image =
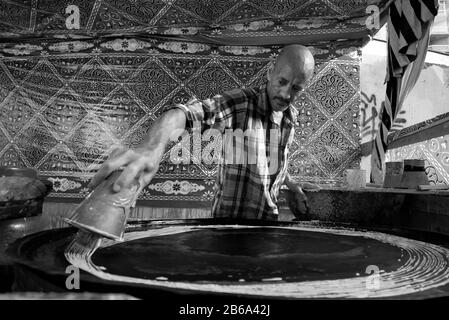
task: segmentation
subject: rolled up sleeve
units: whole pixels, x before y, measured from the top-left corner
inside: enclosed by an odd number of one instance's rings
[[[210,99],[202,100],[196,99],[198,98],[193,98],[185,104],[177,104],[172,106],[167,110],[178,109],[183,111],[186,117],[186,129],[191,129],[195,126],[201,126],[203,129],[212,127],[215,124],[220,124],[224,123],[227,118],[229,118],[232,112],[225,107],[226,103],[223,103],[223,98],[220,94]]]

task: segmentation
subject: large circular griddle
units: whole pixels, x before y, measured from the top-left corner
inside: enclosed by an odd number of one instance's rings
[[[280,224],[273,226],[215,225],[191,225],[152,227],[145,230],[127,232],[123,244],[106,240],[92,257],[93,269],[88,269],[89,274],[84,275],[83,281],[119,284],[124,287],[140,287],[219,294],[246,296],[288,298],[375,298],[404,296],[447,285],[449,281],[449,250],[440,246],[382,233],[339,228],[318,227],[286,224]],[[12,249],[20,263],[53,274],[62,274],[68,265],[63,252],[76,233],[74,228],[48,231],[19,240]],[[373,275],[366,273],[368,266],[377,266],[380,271],[378,286],[372,280]]]
[[[290,282],[346,278],[364,274],[368,265],[377,264],[382,270],[393,271],[401,265],[400,261],[403,253],[401,249],[372,239],[306,231],[267,227],[242,228],[238,227],[211,227],[205,228],[185,227],[186,232],[157,236],[150,236],[113,245],[100,249],[94,254],[92,261],[95,265],[105,267],[108,273],[125,276],[147,279],[163,278],[173,281],[199,282],[208,281],[220,283],[227,283],[235,281],[244,282],[283,281]]]

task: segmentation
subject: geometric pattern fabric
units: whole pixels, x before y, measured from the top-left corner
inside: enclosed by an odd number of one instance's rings
[[[298,112],[294,141],[290,151],[289,172],[298,180],[332,184],[340,182],[345,169],[359,167],[361,159],[359,117],[360,93],[360,50],[364,40],[359,38],[330,41],[324,38],[337,32],[341,35],[358,33],[363,30],[366,1],[278,1],[214,1],[212,10],[209,1],[109,1],[0,1],[0,35],[16,40],[0,44],[0,166],[33,167],[54,184],[54,190],[49,197],[84,198],[87,192],[86,184],[113,148],[119,145],[135,146],[143,139],[149,126],[170,104],[185,102],[194,95],[203,99],[232,88],[257,86],[264,81],[269,63],[274,59],[282,45],[263,43],[298,35],[313,51],[317,65],[313,79],[294,103]],[[157,175],[141,195],[141,199],[160,201],[211,201],[217,166],[205,164],[174,165],[164,160]],[[68,4],[76,4],[82,12],[79,30],[66,30],[64,11]],[[241,39],[259,41],[260,45],[237,44]],[[339,22],[348,12],[359,18],[347,19],[345,26]]]

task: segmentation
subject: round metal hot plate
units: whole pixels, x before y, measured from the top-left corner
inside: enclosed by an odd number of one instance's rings
[[[387,271],[396,270],[401,264],[403,249],[372,239],[291,229],[264,227],[242,228],[230,227],[209,227],[200,229],[187,227],[185,232],[158,236],[149,236],[99,249],[91,259],[95,265],[105,267],[108,273],[139,278],[194,282],[202,281],[221,282],[237,281],[242,282],[258,282],[283,281],[287,282],[321,280],[346,278],[365,273],[367,266],[376,264],[381,269]]]
[[[383,233],[340,228],[316,227],[286,224],[273,226],[215,225],[188,225],[151,227],[145,230],[127,232],[123,244],[105,240],[92,257],[90,266],[79,266],[89,273],[83,275],[83,281],[120,284],[123,288],[130,287],[152,288],[231,295],[286,298],[382,298],[408,295],[448,285],[449,281],[449,250],[440,246]],[[10,251],[20,263],[49,274],[64,274],[68,264],[63,252],[76,234],[76,229],[62,229],[39,233],[20,240],[14,244]]]

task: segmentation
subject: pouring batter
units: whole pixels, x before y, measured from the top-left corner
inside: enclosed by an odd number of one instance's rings
[[[281,185],[285,184],[295,195],[294,200],[289,202],[292,212],[297,216],[308,212],[307,199],[303,189],[320,189],[315,184],[298,184],[290,177],[287,171],[289,149],[293,140],[297,112],[291,104],[296,97],[304,88],[313,75],[315,64],[313,56],[309,49],[300,45],[289,45],[282,50],[267,72],[267,83],[257,88],[236,89],[203,101],[193,98],[187,103],[174,105],[153,124],[143,142],[138,148],[132,149],[121,148],[114,151],[91,181],[89,187],[94,188],[112,172],[120,168],[124,168],[113,187],[116,192],[123,188],[127,188],[134,179],[139,178],[142,186],[148,185],[156,173],[171,135],[176,131],[193,128],[195,124],[200,123],[203,130],[211,128],[221,131],[231,130],[264,129],[265,134],[253,137],[252,143],[256,144],[257,150],[263,150],[264,163],[248,164],[220,163],[215,188],[215,194],[212,210],[214,217],[228,217],[235,218],[277,220],[278,214],[277,199]],[[277,135],[266,134],[274,131]]]

